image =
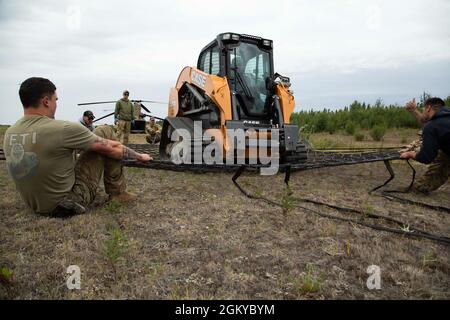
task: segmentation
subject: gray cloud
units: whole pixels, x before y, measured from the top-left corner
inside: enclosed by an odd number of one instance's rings
[[[447,18],[450,13],[450,2],[444,0],[380,1],[374,0],[362,2],[353,0],[341,1],[230,1],[215,3],[204,0],[181,0],[166,2],[130,1],[0,1],[0,93],[7,107],[0,110],[0,123],[11,123],[22,114],[17,93],[19,84],[26,78],[37,75],[50,78],[57,85],[60,98],[58,118],[77,119],[81,111],[75,104],[87,100],[117,99],[124,88],[128,88],[134,98],[167,100],[170,86],[174,85],[180,71],[185,65],[195,65],[199,51],[219,33],[227,31],[254,34],[273,39],[275,43],[275,66],[278,72],[292,77],[299,106],[303,108],[340,107],[357,98],[371,100],[381,97],[387,102],[403,103],[405,99],[426,90],[437,95],[447,95],[446,87],[449,82],[450,52],[450,24]],[[160,116],[165,116],[165,107],[153,106]],[[94,112],[101,113],[104,106],[94,107]]]

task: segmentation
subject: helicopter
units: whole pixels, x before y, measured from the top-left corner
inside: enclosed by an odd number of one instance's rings
[[[154,118],[161,121],[164,121],[164,119],[150,114],[152,113],[142,102],[156,104],[167,105],[167,103],[165,102],[149,100],[130,100],[134,106],[134,114],[136,115],[134,121],[132,121],[131,129],[130,133],[135,134],[140,134],[145,133],[145,122],[146,124],[145,118],[147,117]],[[116,103],[118,101],[99,101],[97,102],[92,102],[78,103],[77,106],[83,106]],[[93,123],[107,118],[115,114],[114,109],[106,109],[105,111],[114,111],[109,113],[94,120]],[[141,109],[143,109],[148,113],[142,113]]]

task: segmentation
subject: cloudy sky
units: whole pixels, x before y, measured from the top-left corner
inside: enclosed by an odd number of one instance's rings
[[[442,98],[450,94],[450,0],[408,0],[386,1],[379,0],[255,1],[234,0],[114,1],[0,0],[0,94],[3,102],[0,111],[0,124],[12,124],[22,113],[18,92],[21,81],[32,76],[42,76],[50,79],[58,86],[59,104],[56,118],[76,120],[84,110],[75,104],[82,102],[119,99],[123,89],[129,89],[132,99],[143,99],[167,101],[170,87],[174,85],[181,69],[188,65],[195,66],[200,50],[219,33],[230,31],[256,35],[274,40],[275,71],[291,77],[298,109],[336,109],[349,104],[356,99],[370,103],[381,97],[385,103],[403,104],[407,99],[419,96],[424,90]],[[157,116],[166,116],[166,107],[160,105],[147,105]],[[99,105],[91,108],[98,117],[114,105]]]

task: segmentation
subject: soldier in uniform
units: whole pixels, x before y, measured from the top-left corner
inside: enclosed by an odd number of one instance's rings
[[[42,78],[29,78],[22,83],[19,92],[20,99],[24,109],[24,116],[20,119],[6,131],[3,145],[9,174],[14,182],[19,193],[30,209],[34,212],[52,216],[65,216],[86,212],[87,207],[94,201],[102,175],[106,192],[112,199],[123,202],[135,200],[137,196],[126,191],[126,184],[121,160],[126,159],[147,162],[153,159],[149,155],[138,153],[118,142],[115,135],[109,126],[99,126],[92,132],[81,124],[54,119],[58,99],[55,86],[50,80]],[[73,153],[76,148],[84,151],[78,161],[74,162]]]
[[[123,93],[123,97],[116,102],[114,118],[117,123],[118,138],[123,144],[127,144],[129,140],[129,136],[131,129],[131,122],[134,121],[134,107],[132,103],[128,98],[129,97],[129,93],[126,89]]]
[[[158,123],[157,125],[155,118],[151,117],[148,123],[146,124],[145,131],[147,135],[146,137],[146,141],[151,144],[155,144],[160,142],[161,138],[161,127]]]
[[[83,113],[83,117],[79,119],[79,121],[80,123],[91,131],[94,131],[95,128],[93,124],[93,119],[94,121],[95,117],[92,111],[88,110]]]
[[[421,124],[424,125],[422,135],[421,143],[417,141],[413,142],[408,148],[401,151],[401,158],[406,159],[414,159],[419,162],[429,165],[427,171],[418,181],[414,187],[416,191],[426,194],[437,189],[447,182],[450,172],[450,108],[445,106],[444,100],[438,98],[430,98],[425,101],[425,110],[422,114],[417,108],[415,99],[407,103],[406,107]]]

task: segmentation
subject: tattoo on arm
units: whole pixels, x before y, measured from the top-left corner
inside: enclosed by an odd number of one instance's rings
[[[96,142],[101,144],[101,145],[105,147],[108,146],[108,140],[98,136],[97,135]]]
[[[129,148],[125,146],[123,146],[123,160],[134,160],[138,159],[139,153],[138,153],[132,149]]]

